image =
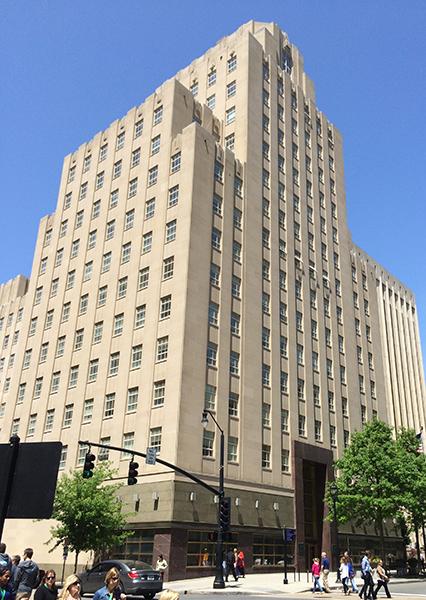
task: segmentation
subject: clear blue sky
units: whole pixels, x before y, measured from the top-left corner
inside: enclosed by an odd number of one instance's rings
[[[0,152],[2,222],[0,240],[0,283],[20,273],[29,275],[39,218],[54,210],[63,157],[149,95],[158,85],[249,19],[277,22],[304,54],[306,71],[315,82],[318,105],[343,134],[349,223],[354,241],[416,292],[424,349],[426,345],[425,191],[426,153],[426,0],[216,0],[212,2],[185,0],[2,0],[0,7],[0,83],[1,129]]]

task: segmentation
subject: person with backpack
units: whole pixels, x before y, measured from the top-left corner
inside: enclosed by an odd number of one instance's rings
[[[33,548],[26,548],[24,551],[24,558],[19,564],[16,570],[15,577],[16,600],[21,600],[25,598],[29,599],[33,589],[37,588],[40,582],[38,565],[32,560],[33,552]]]

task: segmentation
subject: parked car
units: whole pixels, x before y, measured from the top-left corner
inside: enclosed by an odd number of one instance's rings
[[[127,560],[105,560],[97,564],[90,569],[83,572],[78,575],[81,581],[81,595],[93,593],[104,585],[106,573],[113,567],[117,569],[120,575],[120,585],[126,595],[142,595],[147,600],[152,600],[157,592],[162,591],[163,585],[160,572],[153,569],[152,566],[141,561]]]

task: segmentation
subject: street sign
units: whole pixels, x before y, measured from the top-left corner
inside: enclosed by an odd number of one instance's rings
[[[146,451],[146,457],[145,461],[147,465],[155,465],[156,463],[156,455],[157,451],[156,448],[152,447],[148,447]]]

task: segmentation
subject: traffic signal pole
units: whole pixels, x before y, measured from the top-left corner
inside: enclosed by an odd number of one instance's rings
[[[12,488],[19,451],[20,438],[16,435],[13,435],[10,439],[9,461],[7,477],[4,483],[4,492],[2,505],[0,509],[0,540],[2,539],[4,524],[8,511],[12,490]]]
[[[220,456],[219,479],[219,493],[218,516],[218,526],[216,552],[216,573],[213,585],[213,589],[223,589],[225,585],[223,574],[223,530],[221,518],[221,504],[224,497],[224,431],[220,428]]]

